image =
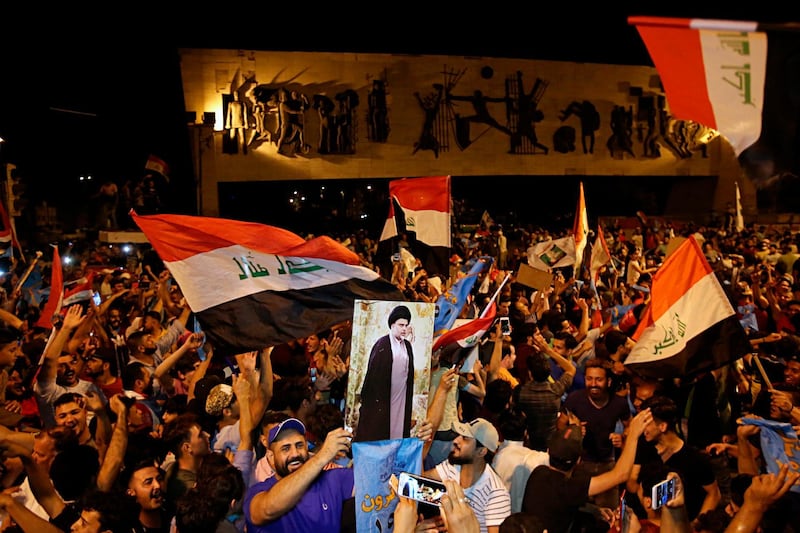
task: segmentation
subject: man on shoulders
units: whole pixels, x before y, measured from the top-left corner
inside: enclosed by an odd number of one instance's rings
[[[290,418],[269,430],[267,456],[275,475],[250,487],[246,493],[243,506],[248,533],[310,531],[336,531],[340,529],[342,510],[344,501],[354,496],[355,490],[353,469],[347,468],[323,469],[340,452],[346,452],[349,448],[352,434],[341,427],[330,432],[319,450],[313,457],[309,454],[305,426],[298,419]]]

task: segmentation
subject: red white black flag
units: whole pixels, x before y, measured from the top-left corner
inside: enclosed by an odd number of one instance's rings
[[[177,215],[161,215],[141,216],[131,212],[133,218],[170,271],[213,346],[236,353],[254,350],[310,335],[352,318],[354,300],[403,300],[402,292],[369,268],[362,267],[358,256],[331,238],[323,236],[307,240],[287,230],[267,225],[218,218]]]
[[[742,21],[651,17],[629,17],[628,22],[636,27],[646,46],[662,81],[671,113],[677,118],[694,121],[716,130],[730,142],[746,174],[759,186],[766,184],[767,180],[789,174],[800,175],[799,162],[796,155],[798,138],[797,124],[800,119],[800,106],[793,103],[800,87],[797,65],[800,48],[800,27],[796,24],[766,24]]]
[[[750,345],[730,301],[696,240],[690,236],[668,257],[653,277],[650,302],[644,311],[633,337],[636,343],[624,364],[643,376],[671,378],[678,377],[687,378],[700,372],[719,368],[740,358],[749,351]]]

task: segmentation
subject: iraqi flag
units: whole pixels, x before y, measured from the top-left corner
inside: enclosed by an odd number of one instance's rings
[[[87,302],[91,299],[94,293],[93,285],[94,281],[95,271],[89,271],[88,275],[76,280],[69,282],[64,285],[64,292],[63,296],[62,307],[68,307],[75,304]]]
[[[601,268],[611,262],[611,254],[609,250],[605,239],[603,230],[601,225],[598,225],[597,235],[591,248],[590,263],[590,279],[592,283],[596,285]]]
[[[429,275],[439,274],[448,277],[449,273],[449,257],[452,244],[451,213],[451,176],[437,176],[435,177],[403,178],[389,182],[389,195],[391,199],[387,218],[379,240],[383,241],[405,233],[409,236],[409,242],[413,255],[419,258]]]
[[[61,261],[57,246],[53,246],[53,252],[51,269],[50,292],[46,303],[35,326],[49,331],[54,325],[53,318],[61,311],[64,293],[63,288],[63,273]]]
[[[628,22],[636,27],[647,48],[661,79],[671,112],[676,118],[694,121],[719,131],[731,144],[746,174],[759,186],[766,184],[767,180],[789,173],[800,176],[800,160],[796,157],[798,133],[796,124],[800,118],[800,109],[794,97],[800,89],[797,67],[800,50],[800,35],[796,24],[764,24],[742,21],[649,17],[629,17]]]
[[[239,353],[276,345],[321,331],[341,322],[352,319],[354,300],[403,300],[402,292],[374,271],[361,266],[357,255],[331,238],[323,236],[308,240],[286,230],[268,225],[217,218],[176,215],[139,216],[131,210],[131,215],[179,285],[186,299],[214,348]]]
[[[477,345],[492,325],[497,314],[497,303],[491,302],[480,317],[467,321],[455,327],[432,342],[434,352],[440,348],[444,348],[444,353],[450,354],[460,349],[470,350]]]
[[[156,156],[151,154],[145,164],[145,169],[153,171],[158,173],[164,177],[165,181],[169,182],[169,175],[170,171],[169,166],[164,160]]]
[[[589,233],[588,218],[585,199],[583,182],[580,181],[579,194],[573,227],[573,234],[575,242],[575,262],[574,269],[575,277],[579,278],[585,249],[587,244]]]
[[[703,371],[709,371],[726,365],[740,358],[750,350],[750,344],[732,306],[717,277],[705,258],[694,236],[688,238],[666,259],[653,278],[650,303],[644,310],[633,338],[637,342],[624,363],[634,372],[644,376],[667,378],[681,377],[685,379]]]

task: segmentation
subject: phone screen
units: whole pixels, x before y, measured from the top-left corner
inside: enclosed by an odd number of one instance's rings
[[[651,509],[659,509],[669,501],[675,497],[675,479],[673,478],[659,483],[653,487],[651,496],[652,502]]]
[[[446,488],[442,482],[405,472],[401,472],[398,477],[398,492],[400,496],[412,499],[424,503],[432,505],[439,506],[441,498],[446,493]]]
[[[102,302],[102,300],[101,296],[98,292],[94,292],[92,298],[95,306],[100,306]]]

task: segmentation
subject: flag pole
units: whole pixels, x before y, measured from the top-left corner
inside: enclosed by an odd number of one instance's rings
[[[20,291],[23,285],[26,281],[32,272],[36,264],[42,255],[43,255],[41,251],[37,251],[35,256],[28,267],[23,275],[18,282],[15,288],[15,292]]]
[[[767,391],[774,391],[773,386],[770,380],[763,367],[758,354],[754,354],[754,361],[758,369],[764,383],[767,387]]]
[[[484,318],[489,309],[491,305],[497,298],[500,292],[505,284],[509,279],[511,275],[511,272],[507,272],[506,276],[497,289],[489,301],[480,314],[479,318]]]

